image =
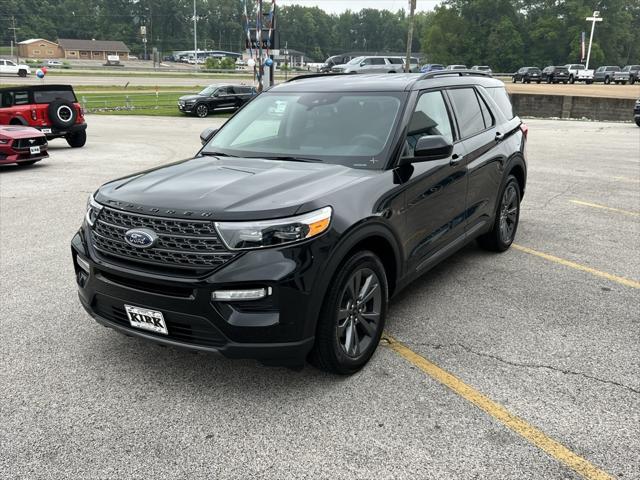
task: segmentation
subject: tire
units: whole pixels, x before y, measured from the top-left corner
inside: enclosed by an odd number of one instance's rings
[[[77,132],[68,134],[64,137],[69,145],[73,148],[78,148],[83,147],[86,143],[86,130],[82,130]]]
[[[310,362],[320,369],[336,374],[349,375],[358,371],[367,363],[375,351],[383,331],[388,303],[388,288],[385,270],[379,258],[371,251],[359,251],[346,260],[337,271],[328,290],[318,322],[315,345],[310,355]],[[359,297],[358,293],[370,298],[360,306],[351,303]]]
[[[564,84],[565,84],[569,83],[566,81],[561,82]]]
[[[536,83],[539,84],[541,83],[541,80],[537,80]]]
[[[622,85],[626,85],[627,83],[627,81],[622,81],[621,83]]]
[[[513,76],[512,79],[512,83],[515,83],[513,84],[517,83],[517,80],[515,76]]]
[[[639,128],[640,126],[640,118],[636,118],[635,121],[636,124]]]
[[[27,76],[27,71],[24,69],[20,69],[18,72],[18,76],[23,78]]]
[[[491,231],[477,238],[479,245],[486,250],[498,252],[503,252],[509,249],[516,235],[519,222],[521,191],[517,180],[513,175],[509,175],[502,190],[498,199],[498,204],[496,210],[494,224]]]
[[[64,100],[56,100],[51,102],[47,108],[48,117],[50,122],[53,126],[62,130],[65,130],[74,125],[77,119],[77,111],[75,107],[71,102]]]
[[[194,109],[195,115],[200,118],[205,118],[207,117],[209,113],[209,109],[206,105],[201,103],[201,104],[196,105]]]
[[[611,84],[611,78],[607,76],[604,80],[604,84],[608,85]]]
[[[586,84],[589,85],[593,84],[593,80],[586,80]]]
[[[547,84],[551,84],[551,78],[549,77],[548,76],[546,80]]]
[[[569,82],[570,84],[574,84],[575,83],[575,79],[573,75],[572,74],[569,78]]]
[[[636,81],[636,78],[634,77],[630,77],[629,83],[631,84],[629,85],[634,85]]]
[[[526,82],[526,78],[524,77],[522,77],[521,82],[523,84],[527,83]]]

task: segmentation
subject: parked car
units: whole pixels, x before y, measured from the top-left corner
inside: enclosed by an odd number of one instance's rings
[[[29,126],[39,129],[49,140],[63,137],[71,147],[77,148],[85,145],[87,128],[82,107],[78,102],[72,87],[68,85],[45,84],[41,85],[23,86],[0,88],[0,125],[18,125]]]
[[[491,67],[484,65],[486,66],[473,65],[475,66],[472,66],[471,70],[484,72],[490,75],[493,73]]]
[[[414,73],[418,73],[420,72],[420,68],[419,61],[418,59],[414,57],[410,57],[410,63],[409,72]],[[403,59],[402,57],[403,67],[403,71],[404,71],[406,63],[406,57],[404,57]]]
[[[426,64],[421,67],[420,72],[423,73],[427,73],[432,71],[436,71],[443,70],[446,68],[443,65],[439,64]]]
[[[637,126],[640,127],[640,99],[638,99],[635,104],[634,111],[634,120]]]
[[[613,82],[616,84],[621,84],[626,85],[629,81],[629,83],[634,84],[639,75],[640,65],[627,65],[621,70],[613,73]]]
[[[180,111],[186,114],[192,114],[202,118],[206,117],[211,113],[217,111],[223,111],[236,110],[252,99],[258,93],[254,87],[243,85],[210,85],[197,94],[193,95],[180,96],[178,103],[178,107]]]
[[[448,65],[446,68],[446,70],[465,70],[467,69],[467,65],[463,65],[459,64],[461,65]]]
[[[523,83],[530,83],[532,82],[541,83],[542,75],[541,70],[537,67],[521,67],[517,72],[512,75],[512,79],[513,83],[517,83],[519,80]]]
[[[56,60],[48,60],[42,64],[44,66],[48,68],[59,68],[63,66],[64,65],[62,61]]]
[[[31,73],[29,66],[22,64],[17,64],[10,60],[0,59],[0,75],[17,75],[20,77],[25,77]]]
[[[21,166],[31,165],[49,156],[47,150],[48,146],[46,136],[36,128],[14,125],[12,126],[0,126],[0,165],[16,163]]]
[[[328,73],[332,71],[332,68],[339,65],[343,65],[349,62],[353,57],[349,55],[336,55],[328,58],[320,69],[320,72],[324,73]]]
[[[586,66],[582,64],[567,64],[564,66],[568,69],[569,75],[569,83],[573,84],[576,82],[584,82],[587,84],[592,84],[594,76],[594,70],[590,69],[586,69]]]
[[[202,132],[206,145],[190,160],[171,163],[104,184],[88,200],[84,223],[71,242],[75,277],[82,305],[97,322],[125,334],[161,344],[201,351],[214,351],[233,358],[255,358],[266,363],[301,367],[307,358],[324,370],[349,375],[361,369],[375,352],[383,331],[389,299],[437,264],[473,240],[491,251],[506,251],[515,239],[527,172],[525,157],[527,129],[513,111],[503,83],[490,77],[437,75],[430,77],[355,75],[346,82],[342,76],[307,76],[279,84],[261,94],[218,129]]]
[[[602,82],[608,85],[613,81],[614,75],[615,72],[619,72],[621,70],[619,66],[602,66],[597,68],[594,74],[594,82]]]
[[[562,83],[567,84],[569,80],[569,71],[567,67],[563,66],[548,66],[542,70],[541,80],[549,84],[552,83]]]
[[[404,67],[403,60],[399,57],[377,56],[361,56],[353,59],[346,64],[334,66],[331,70],[334,73],[346,73],[350,74],[361,73],[399,73],[403,71]]]

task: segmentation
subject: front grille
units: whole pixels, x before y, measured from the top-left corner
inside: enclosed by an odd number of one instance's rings
[[[137,331],[160,338],[167,338],[181,342],[210,347],[223,347],[227,342],[225,338],[220,331],[203,318],[190,316],[187,318],[172,318],[172,314],[168,313],[164,313],[164,317],[167,328],[168,335],[165,335],[145,330],[140,330],[131,326],[126,313],[123,307],[106,301],[105,297],[99,297],[95,302],[93,307],[95,312],[100,316],[114,323],[132,330]]]
[[[236,254],[227,250],[221,241],[212,221],[181,220],[133,214],[113,209],[105,206],[100,213],[92,229],[92,246],[101,254],[130,261],[181,268],[210,269],[218,267],[234,258]],[[126,232],[133,228],[147,228],[152,230],[159,236],[156,244],[152,248],[142,249],[129,245],[124,238]]]
[[[42,137],[16,139],[13,144],[13,149],[27,149],[34,146],[43,146],[47,144],[46,137],[42,136]]]

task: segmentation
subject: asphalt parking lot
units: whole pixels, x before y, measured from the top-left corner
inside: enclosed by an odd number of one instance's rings
[[[0,315],[2,360],[0,364],[0,473],[1,478],[189,478],[479,478],[504,479],[640,478],[640,130],[634,124],[529,120],[529,177],[516,248],[497,256],[470,245],[406,290],[392,302],[386,330],[400,344],[384,342],[364,371],[345,379],[307,368],[299,372],[162,348],[117,334],[96,324],[82,309],[77,299],[69,242],[82,219],[88,194],[109,179],[189,156],[198,149],[200,130],[222,122],[218,119],[89,116],[88,146],[72,151],[63,140],[51,141],[51,158],[30,168],[0,167]]]

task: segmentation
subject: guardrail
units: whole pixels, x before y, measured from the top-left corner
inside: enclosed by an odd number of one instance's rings
[[[179,96],[189,93],[185,91],[186,92],[141,93],[102,95],[87,94],[80,96],[80,102],[85,112],[89,113],[111,111],[159,110],[170,109],[175,109],[177,112]]]

